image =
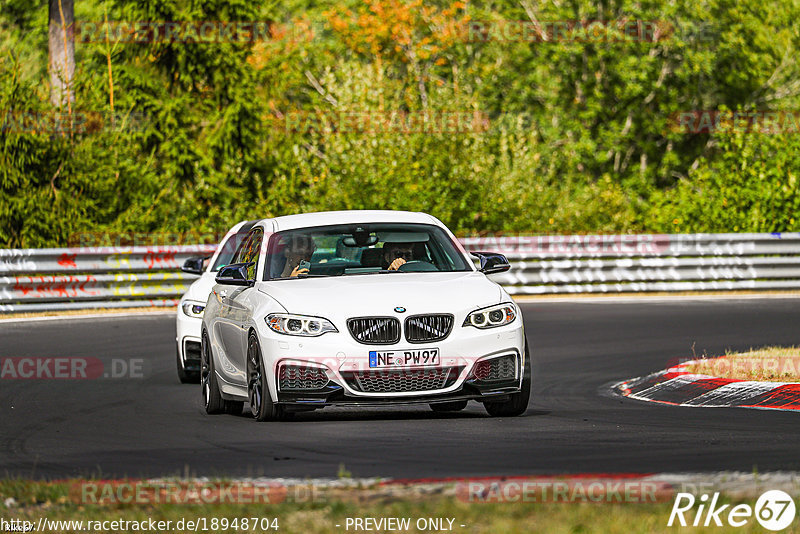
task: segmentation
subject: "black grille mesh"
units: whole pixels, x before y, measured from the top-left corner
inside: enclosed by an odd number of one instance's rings
[[[279,372],[279,386],[282,391],[291,390],[314,390],[323,388],[328,384],[329,380],[324,370],[319,368],[291,365],[281,365]]]
[[[366,317],[364,318],[352,318],[347,321],[348,328],[352,336],[358,341],[365,344],[392,344],[397,343],[400,339],[400,323],[396,318],[390,317]]]
[[[463,367],[449,367],[445,368],[411,370],[407,369],[348,372],[342,374],[350,387],[357,391],[369,393],[388,393],[426,391],[444,389],[453,385],[457,379]]]
[[[407,341],[413,343],[431,342],[445,339],[450,333],[452,329],[454,321],[454,316],[447,314],[434,314],[430,315],[421,315],[408,317],[405,322],[405,336]]]
[[[475,366],[473,372],[474,377],[480,381],[488,381],[513,379],[517,377],[516,369],[517,365],[517,357],[514,355],[507,355],[505,356],[479,361]]]

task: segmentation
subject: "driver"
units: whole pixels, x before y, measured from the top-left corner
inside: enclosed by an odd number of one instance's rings
[[[397,270],[405,263],[413,260],[413,243],[392,243],[386,242],[383,247],[384,252],[382,269],[393,271]]]

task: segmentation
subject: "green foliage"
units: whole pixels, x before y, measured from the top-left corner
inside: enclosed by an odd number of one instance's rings
[[[667,233],[722,232],[783,232],[800,230],[800,137],[796,134],[756,135],[736,132],[714,136],[717,146],[713,157],[704,158],[695,172],[691,173],[691,179],[682,179],[673,189],[655,194],[650,216],[654,230]]]
[[[47,88],[47,3],[0,0],[0,174],[0,247],[64,246],[77,231],[146,232],[221,231],[240,219],[318,210],[384,208],[430,211],[459,233],[494,232],[575,233],[797,230],[799,134],[691,133],[674,128],[673,117],[685,110],[798,108],[798,0],[745,4],[731,0],[632,2],[513,3],[403,0],[292,1],[284,2],[157,0],[78,0],[76,21],[272,21],[273,38],[265,42],[116,42],[76,43],[75,114],[104,117],[85,132],[22,128],[12,122],[22,112],[54,116]],[[466,38],[469,20],[497,26],[504,21],[660,21],[653,39],[584,39],[519,42],[495,33],[487,40]],[[350,113],[379,118],[458,113],[478,117],[461,131],[345,129],[335,120]]]

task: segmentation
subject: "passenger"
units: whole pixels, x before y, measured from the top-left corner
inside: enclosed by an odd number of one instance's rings
[[[316,248],[313,238],[303,235],[295,235],[290,237],[289,242],[283,252],[285,259],[284,267],[280,276],[281,278],[294,277],[304,274],[309,274],[309,267],[301,267],[301,262],[309,263]]]

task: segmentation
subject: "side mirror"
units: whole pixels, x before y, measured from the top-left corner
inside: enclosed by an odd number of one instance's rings
[[[251,286],[254,284],[254,280],[248,280],[248,268],[253,265],[253,262],[244,263],[230,264],[220,269],[215,279],[216,283],[225,285],[244,286]]]
[[[198,275],[202,275],[203,271],[203,264],[207,257],[191,257],[186,260],[181,268],[181,271],[189,274]]]
[[[505,256],[501,254],[488,252],[471,252],[472,255],[480,259],[480,272],[487,274],[494,274],[508,271],[511,267],[510,264]]]

